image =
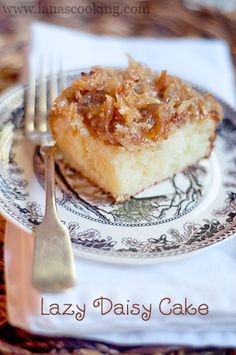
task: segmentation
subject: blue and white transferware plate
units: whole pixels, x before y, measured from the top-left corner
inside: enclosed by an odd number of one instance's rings
[[[215,147],[209,160],[203,160],[198,164],[166,181],[147,190],[128,201],[123,203],[113,204],[109,197],[68,166],[58,154],[56,160],[56,190],[59,215],[61,219],[69,229],[75,254],[99,260],[123,263],[146,263],[172,260],[172,258],[205,248],[228,238],[236,232],[236,112],[225,103],[221,102],[224,113],[224,119],[219,127]],[[27,232],[32,232],[42,219],[44,211],[44,163],[38,149],[22,137],[22,133],[24,109],[24,87],[16,87],[0,98],[0,209],[5,217]],[[70,80],[76,73],[67,75]]]

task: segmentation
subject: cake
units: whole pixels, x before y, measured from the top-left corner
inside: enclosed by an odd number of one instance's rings
[[[49,115],[50,127],[58,148],[69,165],[113,197],[115,201],[123,201],[128,199],[147,188],[170,177],[203,159],[210,156],[216,135],[216,129],[219,122],[222,118],[221,108],[211,94],[202,95],[189,84],[178,78],[167,74],[166,70],[157,73],[148,67],[129,58],[128,68],[121,69],[94,67],[89,72],[84,72],[66,89],[57,97]]]

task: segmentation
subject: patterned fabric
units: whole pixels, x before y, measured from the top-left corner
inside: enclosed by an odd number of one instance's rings
[[[187,10],[182,4],[181,0],[142,0],[137,3],[149,6],[149,14],[121,16],[115,18],[111,16],[105,16],[97,14],[92,16],[76,16],[70,15],[69,22],[67,17],[62,15],[54,16],[50,15],[37,15],[37,20],[46,20],[73,27],[98,33],[122,35],[142,35],[171,37],[172,36],[199,36],[208,38],[222,38],[228,41],[231,47],[234,64],[236,63],[236,13],[223,14],[205,9],[194,11]],[[0,216],[0,354],[75,354],[80,355],[112,354],[135,355],[140,354],[147,355],[168,354],[172,355],[193,354],[234,354],[236,350],[218,349],[198,349],[170,347],[141,347],[125,348],[88,341],[66,338],[49,338],[32,335],[9,325],[6,319],[6,303],[4,281],[3,254],[3,241],[5,226],[5,220]],[[32,15],[11,17],[0,11],[0,50],[1,54],[0,65],[0,91],[17,82],[24,63],[24,55],[27,45],[29,24],[35,19]],[[55,0],[40,1],[48,5],[59,4]],[[112,3],[108,0],[104,0],[103,5]],[[80,4],[86,5],[88,1],[84,0]],[[127,4],[126,0],[118,3]]]

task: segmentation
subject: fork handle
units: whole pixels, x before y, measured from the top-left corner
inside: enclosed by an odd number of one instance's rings
[[[55,165],[54,161],[55,145],[50,145],[46,144],[41,147],[42,153],[44,153],[45,159],[45,174],[46,196],[45,216],[43,222],[36,227],[35,234],[35,241],[32,279],[34,287],[39,290],[49,292],[54,292],[61,291],[67,288],[72,287],[75,283],[75,267],[69,232],[67,228],[61,223],[57,211],[55,193]]]
[[[44,154],[45,164],[45,185],[46,193],[47,199],[46,197],[45,214],[45,218],[55,218],[59,221],[56,204],[55,189],[55,165],[54,156],[56,148],[55,149],[55,144],[54,142],[50,145],[42,145],[41,149],[39,150]]]

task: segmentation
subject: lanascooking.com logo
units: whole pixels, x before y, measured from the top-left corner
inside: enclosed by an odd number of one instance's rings
[[[148,4],[142,5],[139,4],[125,5],[124,6],[111,4],[105,4],[102,2],[98,3],[94,1],[86,5],[81,5],[79,4],[71,6],[69,5],[46,5],[40,2],[33,5],[28,5],[24,4],[18,5],[0,5],[5,15],[17,16],[22,15],[72,15],[110,15],[116,17],[123,15],[142,15],[149,14],[149,8]]]

